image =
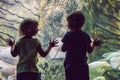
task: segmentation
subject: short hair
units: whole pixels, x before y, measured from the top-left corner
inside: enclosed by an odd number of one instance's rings
[[[74,12],[67,17],[67,19],[69,26],[68,27],[72,29],[78,29],[82,27],[85,21],[85,17],[84,16],[80,11],[75,11],[77,12]]]
[[[30,33],[27,32],[28,27],[29,28],[33,29],[36,28],[38,25],[38,21],[36,20],[30,19],[26,19],[22,21],[19,28],[19,35],[22,36]]]

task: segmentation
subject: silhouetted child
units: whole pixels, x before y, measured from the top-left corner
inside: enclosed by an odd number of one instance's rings
[[[66,55],[64,63],[65,72],[66,80],[89,80],[89,68],[87,62],[87,58],[86,54],[87,52],[90,53],[92,52],[95,46],[99,46],[101,44],[100,40],[95,39],[92,45],[91,46],[92,41],[88,34],[81,30],[82,27],[85,21],[85,19],[82,13],[78,11],[75,12],[71,14],[67,17],[68,27],[70,31],[65,34],[62,40],[63,44],[61,49],[64,53],[66,50]]]
[[[53,47],[59,42],[55,39],[49,41],[49,45],[47,49],[46,50],[46,51],[43,50],[40,43],[37,38],[33,38],[33,36],[35,36],[37,34],[38,30],[38,22],[35,20],[29,19],[25,19],[20,25],[20,35],[22,36],[15,45],[15,41],[11,40],[12,39],[7,39],[8,46],[9,44],[11,47],[11,53],[13,57],[19,56],[19,60],[17,64],[17,80],[41,80],[40,77],[38,69],[36,63],[37,65],[38,59],[38,55],[37,57],[38,52],[42,57],[48,56],[47,55],[51,49]]]

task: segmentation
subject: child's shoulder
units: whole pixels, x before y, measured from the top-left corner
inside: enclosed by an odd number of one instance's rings
[[[37,39],[39,38],[32,38],[33,41],[37,43],[39,43],[41,42]]]
[[[21,38],[16,41],[16,45],[19,45],[27,43],[28,44],[40,44],[40,41],[36,38],[24,39],[26,38]]]
[[[36,42],[40,41],[36,38],[28,38],[30,39],[26,38],[20,38],[15,41],[18,43],[27,41],[28,43],[29,41],[32,42],[30,41]]]

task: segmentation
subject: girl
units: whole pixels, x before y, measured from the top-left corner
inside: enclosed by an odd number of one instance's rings
[[[26,19],[20,24],[20,28],[19,30],[20,36],[22,36],[15,45],[15,41],[11,40],[12,39],[7,39],[8,46],[9,44],[11,47],[11,55],[14,57],[19,56],[19,59],[17,65],[17,80],[42,80],[38,78],[40,78],[40,77],[37,66],[36,65],[38,61],[37,53],[38,53],[43,57],[47,56],[52,47],[56,47],[54,46],[59,42],[55,39],[54,38],[51,42],[51,40],[49,41],[49,45],[47,49],[44,51],[42,48],[40,43],[37,38],[33,38],[33,36],[35,36],[37,34],[38,30],[38,22],[35,20],[30,19]]]

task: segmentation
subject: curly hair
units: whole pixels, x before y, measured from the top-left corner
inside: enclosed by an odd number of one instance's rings
[[[34,35],[32,31],[33,30],[37,28],[38,26],[38,21],[36,20],[30,19],[26,19],[22,21],[19,28],[19,35],[21,36],[28,35],[33,36]],[[31,31],[31,32],[30,33],[30,31]]]
[[[78,29],[82,27],[85,21],[85,17],[84,16],[80,11],[77,11],[71,14],[67,17],[68,25],[69,28],[72,29]]]

